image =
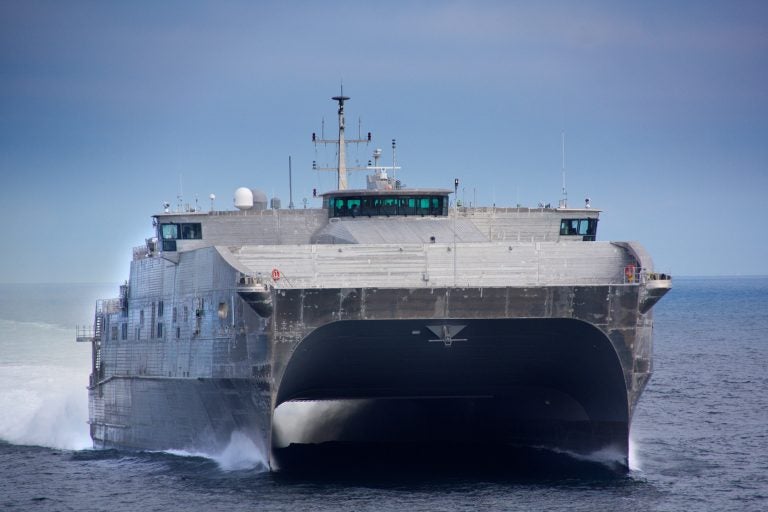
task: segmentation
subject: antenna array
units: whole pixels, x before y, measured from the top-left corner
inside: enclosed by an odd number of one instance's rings
[[[343,86],[342,86],[340,95],[332,97],[331,99],[338,102],[339,107],[338,112],[339,131],[337,139],[323,139],[321,131],[321,138],[317,138],[316,133],[312,133],[312,141],[316,144],[333,144],[338,146],[338,159],[336,167],[318,167],[316,161],[313,161],[313,169],[316,170],[337,172],[338,180],[338,190],[345,190],[348,188],[347,171],[356,170],[368,170],[368,167],[360,167],[356,166],[348,167],[346,164],[346,144],[358,144],[362,143],[369,144],[372,140],[372,136],[370,132],[367,133],[367,138],[361,138],[359,133],[357,139],[345,139],[345,126],[344,103],[351,98],[343,95]]]

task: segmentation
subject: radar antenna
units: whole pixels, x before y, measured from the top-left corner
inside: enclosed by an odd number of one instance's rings
[[[345,139],[345,126],[344,103],[351,98],[343,95],[343,84],[339,95],[331,98],[339,104],[338,115],[339,130],[337,139],[326,139],[322,138],[318,139],[315,133],[312,134],[312,139],[315,144],[333,144],[338,145],[338,159],[336,167],[318,167],[316,162],[313,162],[313,170],[333,171],[337,172],[338,180],[337,185],[339,190],[345,190],[348,188],[347,171],[356,170],[367,170],[367,167],[347,167],[346,162],[346,144],[354,143],[355,144],[363,143],[367,144],[371,142],[372,137],[369,131],[366,138],[350,139]]]
[[[374,172],[367,177],[367,188],[373,190],[391,190],[403,186],[395,177],[395,171],[401,168],[395,165],[389,166],[384,166],[379,163],[382,155],[382,150],[378,148],[373,151],[373,165],[369,159],[367,169]],[[392,138],[393,164],[394,164],[396,140]],[[392,171],[392,177],[388,175],[387,171]]]

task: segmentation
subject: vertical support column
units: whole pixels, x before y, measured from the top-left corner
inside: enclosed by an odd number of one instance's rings
[[[342,95],[331,98],[339,103],[338,115],[339,127],[339,138],[338,161],[338,190],[347,190],[347,169],[346,171],[345,139],[344,135],[345,131],[344,102],[348,97]]]

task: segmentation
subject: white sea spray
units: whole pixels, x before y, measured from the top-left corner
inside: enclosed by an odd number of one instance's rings
[[[268,456],[265,447],[259,447],[245,432],[235,431],[231,435],[228,443],[222,450],[211,449],[165,450],[164,453],[181,457],[198,457],[213,460],[223,471],[237,471],[246,470],[267,471],[269,467],[268,462]]]
[[[40,322],[20,322],[3,319],[0,323],[0,426],[0,439],[15,444],[36,445],[62,449],[77,450],[91,447],[88,427],[88,410],[87,385],[90,368],[90,347],[74,343],[74,331],[57,325]]]

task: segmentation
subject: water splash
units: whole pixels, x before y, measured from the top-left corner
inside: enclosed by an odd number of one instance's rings
[[[231,434],[230,441],[223,451],[217,456],[213,457],[222,469],[228,471],[254,469],[268,470],[268,463],[264,450],[260,449],[250,438],[241,432],[236,431]]]
[[[4,412],[0,418],[0,438],[14,444],[35,445],[61,449],[76,450],[92,447],[87,424],[88,412],[88,400],[84,381],[88,375],[79,371],[58,366],[7,366],[0,369],[0,409]]]
[[[90,347],[74,343],[72,330],[55,325],[38,322],[21,322],[0,320],[0,412],[0,439],[15,444],[36,445],[60,449],[77,450],[92,447],[87,423],[88,415],[88,400],[86,387],[89,373]]]
[[[199,457],[214,460],[223,471],[238,471],[247,470],[268,471],[269,467],[266,451],[258,446],[254,441],[243,432],[236,431],[231,434],[228,444],[222,450],[217,452],[205,450],[167,450],[163,453],[183,457]]]
[[[632,434],[630,434],[629,443],[629,454],[628,459],[629,467],[631,471],[642,472],[642,467],[641,460],[639,455],[640,449],[639,444]]]
[[[579,453],[572,451],[549,447],[538,447],[541,449],[555,453],[564,455],[578,461],[598,464],[613,471],[621,471],[626,469],[625,456],[620,448],[612,446],[608,446],[596,451],[586,454]]]

